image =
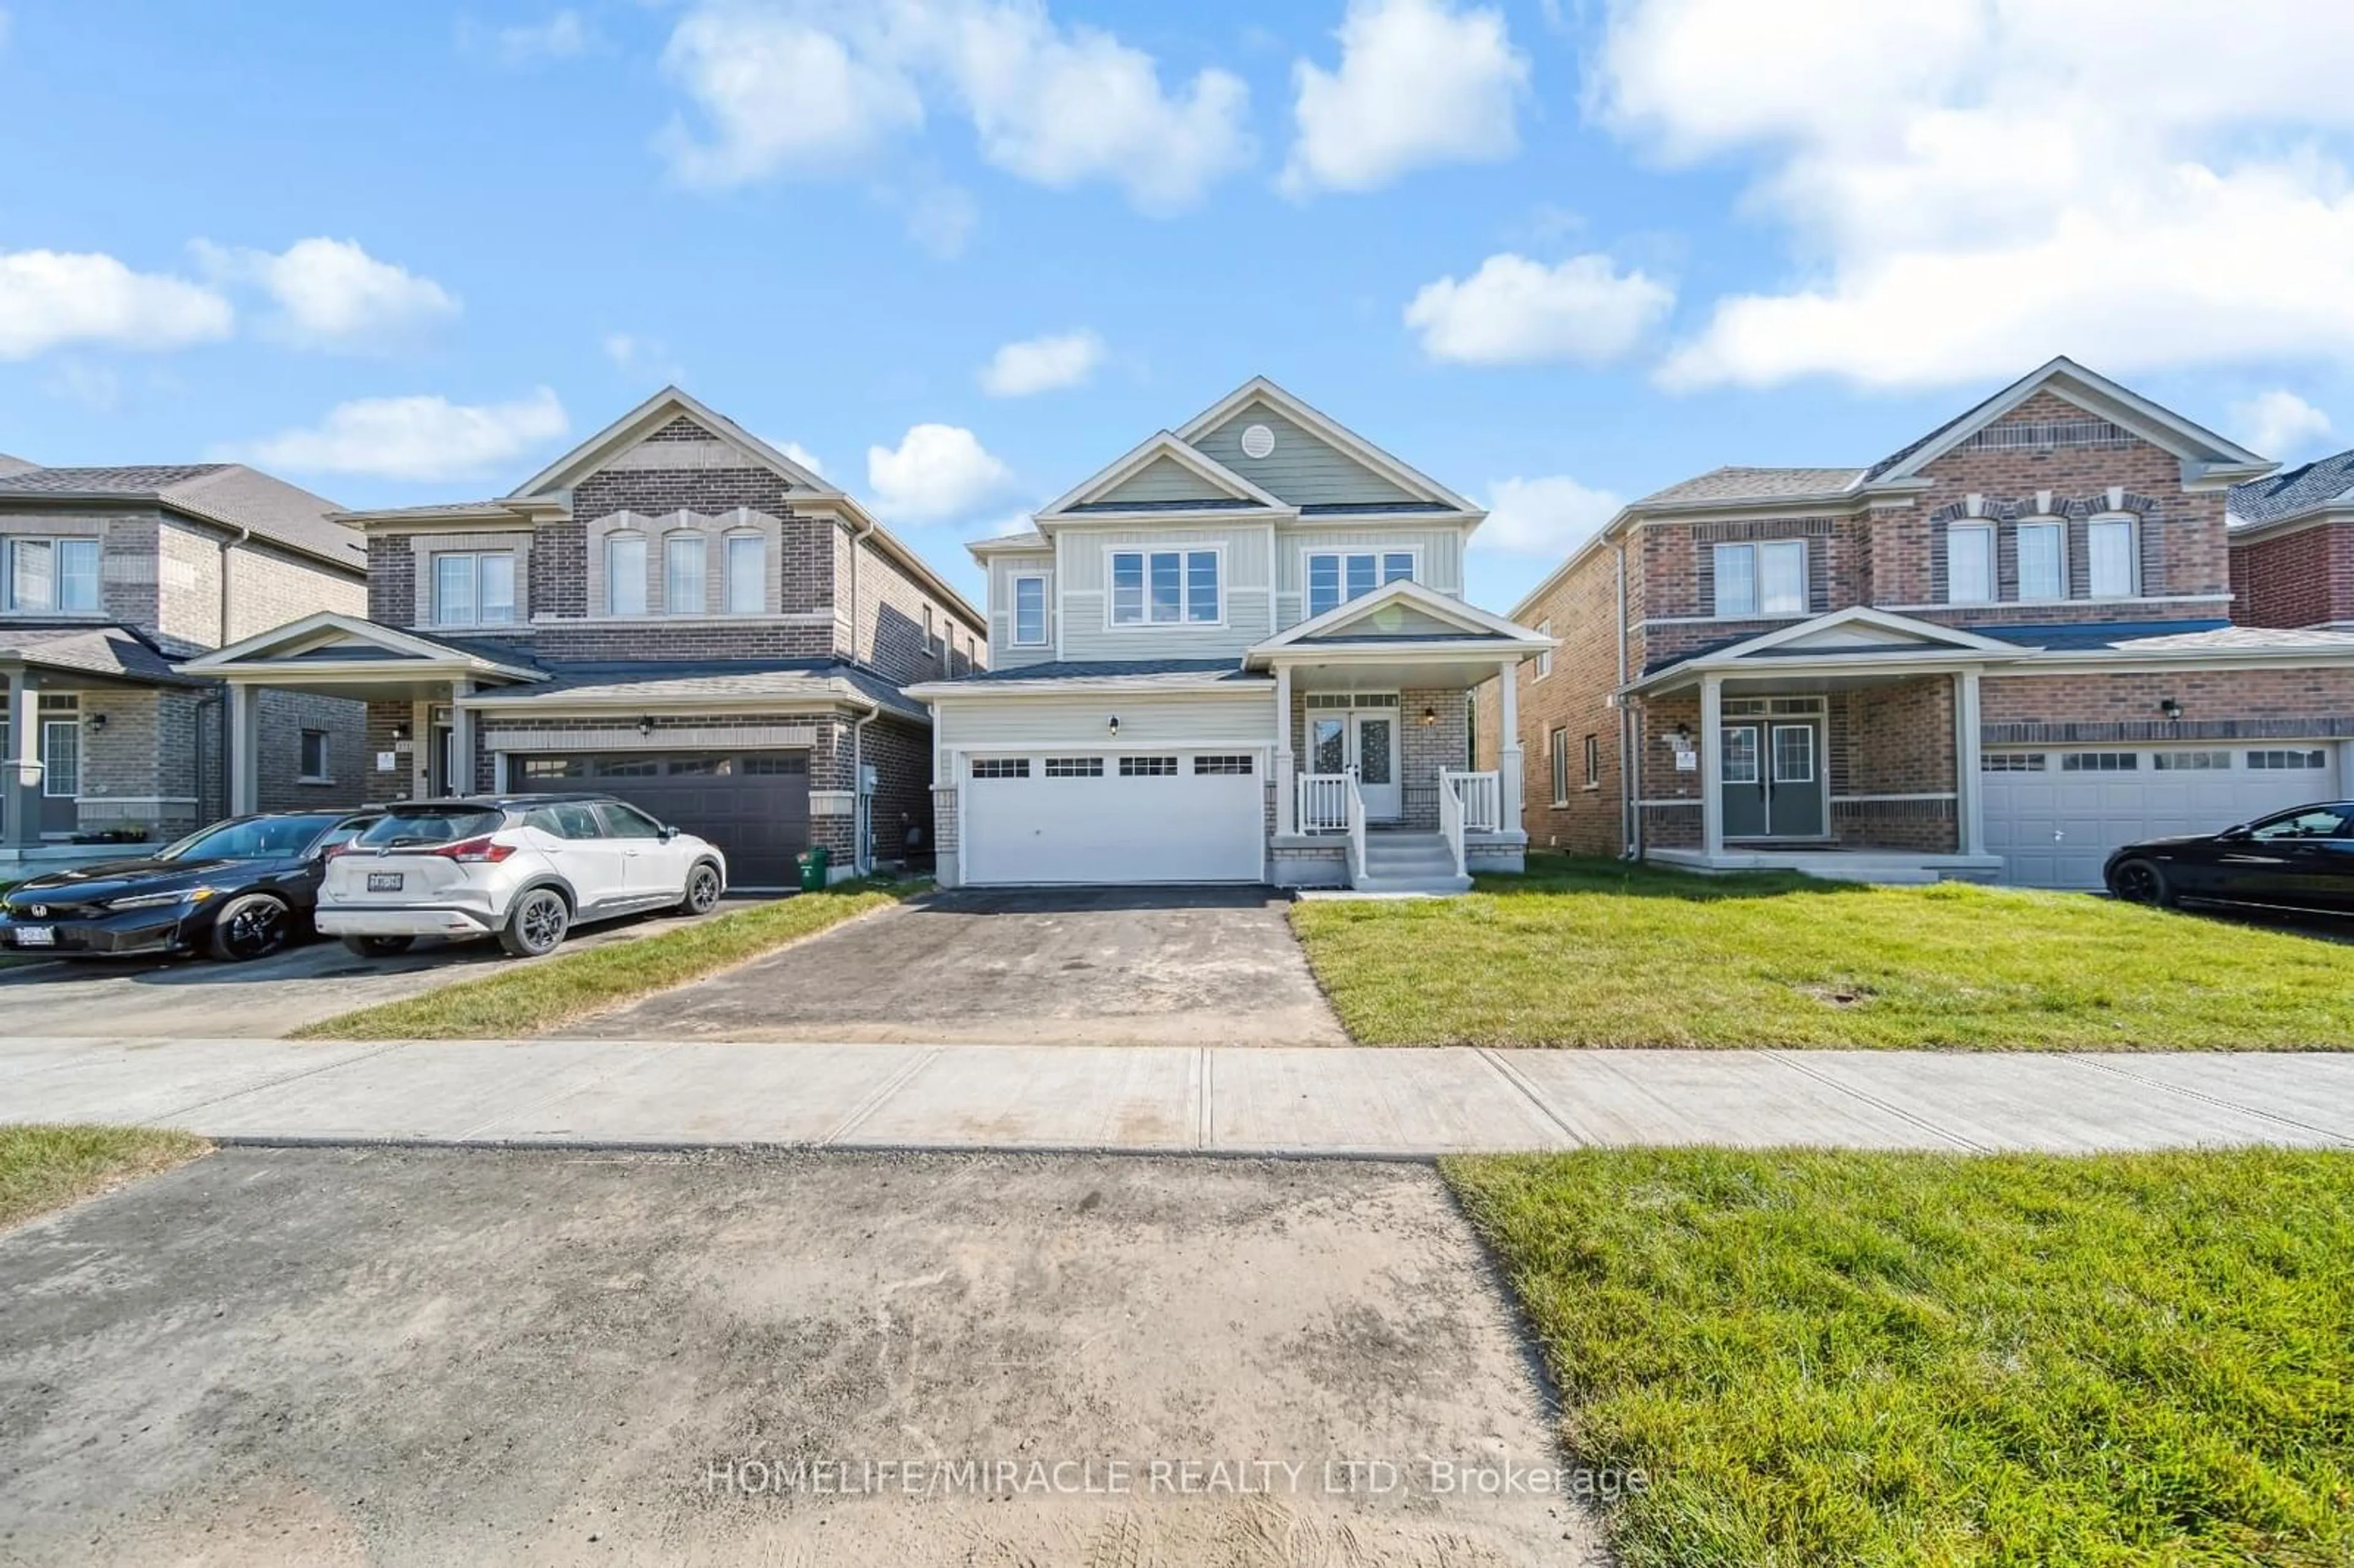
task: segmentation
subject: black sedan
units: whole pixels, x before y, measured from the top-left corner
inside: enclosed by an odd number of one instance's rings
[[[2354,915],[2354,801],[2304,805],[2211,834],[2156,839],[2121,847],[2107,861],[2104,877],[2110,891],[2120,898],[2148,904],[2211,904]]]
[[[0,950],[78,957],[194,952],[234,961],[260,958],[308,934],[326,853],[370,826],[381,813],[347,811],[263,814],[226,820],[160,850],[151,857],[102,862],[45,874],[12,887],[0,899]]]

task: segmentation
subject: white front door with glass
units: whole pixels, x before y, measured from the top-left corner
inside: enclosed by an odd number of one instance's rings
[[[1325,776],[1350,774],[1356,778],[1368,821],[1396,821],[1402,814],[1397,698],[1394,697],[1341,699],[1362,705],[1340,708],[1311,705],[1309,716],[1309,750],[1310,772]]]

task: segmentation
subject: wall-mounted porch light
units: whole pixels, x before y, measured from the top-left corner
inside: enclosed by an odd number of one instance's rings
[[[642,738],[651,736],[655,726],[653,718],[649,715],[641,717],[638,726],[638,731]]]
[[[90,726],[93,733],[103,731],[106,727],[109,721],[106,714],[99,713],[90,716]]]
[[[1438,719],[1434,706],[1426,706],[1420,716],[1420,723],[1425,726],[1434,726]]]
[[[2168,696],[2161,699],[2158,705],[2159,710],[2168,723],[2180,723],[2183,711],[2181,704],[2175,698]]]
[[[1680,747],[1688,747],[1692,739],[1691,728],[1688,724],[1679,723],[1672,733],[1672,743]]]
[[[1117,715],[1110,716],[1108,721],[1108,732],[1112,737],[1117,737],[1120,732],[1122,723]]]

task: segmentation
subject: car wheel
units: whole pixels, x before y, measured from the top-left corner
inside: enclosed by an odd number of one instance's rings
[[[2111,893],[2123,901],[2157,906],[2167,906],[2174,901],[2163,873],[2155,863],[2144,859],[2133,858],[2122,862],[2111,871],[2108,880]]]
[[[416,939],[410,936],[384,936],[347,935],[342,938],[343,946],[357,956],[373,959],[390,957],[408,952]]]
[[[498,937],[505,952],[517,957],[538,957],[551,951],[563,941],[569,926],[569,911],[562,896],[551,888],[532,888],[518,898]]]
[[[707,863],[700,863],[691,870],[686,883],[685,895],[679,906],[682,913],[693,916],[706,915],[716,906],[723,893],[722,881],[716,867]]]
[[[250,893],[233,897],[218,911],[212,927],[209,946],[213,957],[227,961],[247,961],[263,957],[285,948],[293,936],[294,919],[289,906],[281,899],[266,893]]]

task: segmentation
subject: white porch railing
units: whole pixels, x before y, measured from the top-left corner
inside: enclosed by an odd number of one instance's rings
[[[1501,774],[1494,771],[1483,772],[1446,771],[1441,774],[1442,801],[1450,791],[1460,800],[1464,828],[1469,832],[1498,832],[1502,830]]]
[[[1350,800],[1353,779],[1347,774],[1320,775],[1300,775],[1297,781],[1297,827],[1300,833],[1336,832],[1350,831]]]
[[[1465,802],[1455,777],[1442,773],[1438,793],[1440,829],[1451,856],[1454,874],[1460,877],[1466,874],[1465,832]]]
[[[1352,887],[1362,885],[1367,877],[1366,818],[1363,800],[1355,774],[1345,776],[1350,852],[1349,873]]]

